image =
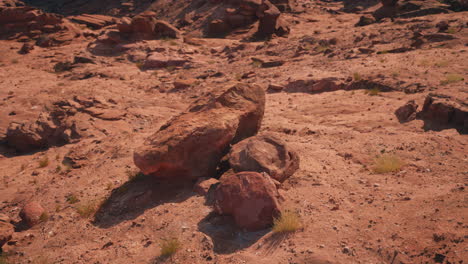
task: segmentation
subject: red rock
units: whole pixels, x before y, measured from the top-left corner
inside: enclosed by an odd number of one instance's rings
[[[125,17],[121,19],[117,25],[117,27],[120,33],[127,34],[129,34],[133,32],[132,24],[132,20],[130,18],[126,17]]]
[[[41,205],[37,202],[33,201],[32,202],[28,202],[23,208],[20,213],[20,216],[23,221],[30,227],[31,227],[41,222],[45,211]]]
[[[248,138],[234,145],[229,154],[229,162],[232,169],[236,172],[247,171],[264,172],[268,174],[274,179],[280,182],[283,182],[297,171],[299,167],[299,155],[293,150],[282,140],[271,134],[264,134]]]
[[[114,24],[116,19],[114,17],[102,15],[90,14],[81,14],[83,15],[73,16],[68,18],[75,22],[80,24],[84,24],[88,26],[93,29],[99,29],[109,25]]]
[[[189,88],[197,82],[197,79],[190,78],[192,79],[182,79],[174,81],[174,87],[176,90]]]
[[[133,18],[131,24],[132,28],[132,32],[139,35],[139,37],[148,38],[152,38],[154,37],[154,33],[156,21],[157,20],[152,17],[142,15],[138,15]]]
[[[269,36],[275,34],[279,36],[283,36],[289,34],[289,28],[284,20],[280,18],[281,13],[277,7],[272,4],[268,1],[264,1],[262,5],[256,13],[259,18],[259,23],[258,30],[257,34],[262,37]]]
[[[215,175],[218,164],[222,157],[227,153],[229,146],[245,138],[255,135],[259,130],[263,116],[265,104],[265,93],[262,88],[256,85],[250,85],[238,83],[224,90],[223,94],[213,97],[202,98],[185,112],[173,118],[145,141],[144,145],[136,149],[134,156],[134,161],[137,167],[145,174],[151,174],[157,177],[176,179],[192,179],[202,177],[210,177]]]
[[[1,214],[0,215],[0,250],[1,252],[1,247],[11,239],[14,232],[14,227],[10,222],[10,220],[8,216]]]
[[[459,101],[452,97],[438,94],[429,94],[426,98],[422,110],[417,116],[425,121],[424,128],[432,130],[440,130],[448,128],[456,128],[460,133],[464,134],[468,133],[468,107],[461,101]]]
[[[219,37],[224,35],[228,33],[231,29],[229,25],[224,21],[219,19],[218,19],[211,21],[208,26],[208,35],[212,37]]]
[[[280,212],[279,198],[279,194],[273,181],[267,174],[254,172],[241,172],[236,174],[226,174],[221,177],[220,182],[215,191],[215,210],[220,214],[232,215],[237,225],[248,230],[253,231],[269,227],[273,222],[274,218],[278,216]]]
[[[193,191],[198,194],[202,196],[203,196],[207,195],[209,191],[212,186],[216,186],[219,182],[220,181],[214,178],[199,178],[194,186]]]
[[[155,36],[158,38],[171,38],[176,39],[181,38],[182,35],[180,31],[175,27],[167,22],[159,20],[155,22]]]
[[[399,108],[395,111],[395,115],[396,115],[400,123],[403,123],[411,121],[415,119],[416,117],[416,113],[418,106],[413,99],[404,105]]]
[[[31,50],[35,49],[34,48],[34,45],[30,43],[24,43],[20,50],[17,52],[20,54],[27,54],[31,52]]]
[[[165,55],[160,53],[152,53],[146,58],[144,66],[146,68],[159,68],[172,67],[183,66],[186,62],[187,64],[188,60],[180,57],[174,56]]]

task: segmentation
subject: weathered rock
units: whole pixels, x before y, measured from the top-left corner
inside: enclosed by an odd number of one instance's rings
[[[144,65],[145,68],[158,68],[173,67],[182,66],[189,61],[186,59],[175,56],[171,56],[156,52],[151,54],[146,58]]]
[[[218,19],[211,21],[208,25],[208,27],[207,34],[212,37],[218,37],[223,36],[228,33],[231,29],[229,25],[224,21],[219,19]]]
[[[359,21],[357,22],[355,26],[364,26],[372,24],[376,22],[376,20],[373,16],[369,15],[364,15],[362,16],[361,16]]]
[[[171,38],[176,39],[181,38],[182,35],[180,31],[175,27],[167,22],[159,20],[155,22],[155,36],[158,38]]]
[[[126,17],[124,17],[117,23],[117,27],[120,33],[125,34],[129,34],[133,32],[132,24],[132,20],[130,18]]]
[[[12,236],[14,232],[14,227],[10,222],[10,220],[8,216],[1,214],[0,215],[0,253],[1,251],[2,246],[10,240],[11,240]]]
[[[104,27],[115,23],[116,22],[116,18],[110,16],[93,14],[80,14],[82,15],[68,17],[68,18],[77,23],[86,25],[87,26],[93,29],[99,29]]]
[[[271,176],[274,179],[280,182],[283,182],[297,171],[299,167],[299,157],[297,153],[288,146],[285,142],[271,134],[265,134],[248,138],[234,145],[231,150],[229,156],[229,162],[232,169],[236,172],[246,171],[265,172]]]
[[[154,36],[155,27],[156,23],[156,19],[153,17],[141,15],[138,15],[133,18],[131,22],[132,32],[142,38],[149,39],[153,38]]]
[[[174,81],[174,89],[178,90],[183,89],[189,88],[190,87],[194,85],[197,81],[197,79],[189,78],[191,79],[181,79]]]
[[[262,6],[258,9],[256,14],[259,18],[259,23],[258,30],[257,34],[262,37],[269,36],[275,34],[279,36],[283,36],[289,34],[289,28],[284,20],[280,18],[281,13],[277,7],[272,4],[268,1],[263,1]]]
[[[48,13],[44,13],[43,11],[27,6],[22,6],[10,5],[12,6],[0,7],[0,35],[4,38],[13,38],[25,40],[36,39],[36,44],[42,47],[47,47],[69,43],[68,42],[81,35],[81,30],[72,23],[60,15]],[[48,39],[44,39],[46,34]]]
[[[205,98],[191,107],[185,112],[173,118],[145,141],[144,145],[135,150],[134,161],[137,167],[145,174],[152,174],[157,177],[178,179],[179,178],[191,178],[208,177],[215,174],[217,166],[223,155],[227,154],[230,144],[234,144],[245,138],[255,135],[259,130],[264,113],[265,101],[265,92],[259,86],[238,83],[230,87],[217,97]]]
[[[35,201],[31,201],[33,202],[28,202],[23,208],[20,213],[20,216],[24,223],[31,227],[39,223],[44,220],[45,211],[43,207],[37,202]]]
[[[20,50],[17,52],[20,54],[27,54],[31,52],[34,48],[34,45],[30,43],[26,42],[28,43],[24,43]]]
[[[382,5],[385,6],[396,6],[398,2],[398,0],[381,0]]]
[[[400,123],[405,123],[414,120],[416,117],[416,113],[418,106],[413,99],[404,105],[399,108],[395,111],[395,115],[396,115]]]
[[[468,133],[468,107],[465,103],[457,101],[455,98],[438,94],[429,94],[425,100],[422,111],[418,113],[418,117],[425,121],[424,128],[432,130],[440,130],[450,128],[456,128],[460,133],[464,134]]]
[[[280,212],[280,207],[278,199],[279,195],[274,182],[267,174],[254,172],[242,172],[235,174],[226,174],[221,177],[220,182],[215,191],[215,210],[220,214],[232,215],[237,225],[242,228],[253,231],[269,227],[273,222],[274,218],[278,216]]]
[[[193,191],[198,194],[203,196],[207,195],[210,190],[211,189],[217,186],[218,183],[219,185],[219,180],[218,180],[214,178],[199,178],[194,186]]]
[[[51,113],[41,113],[36,121],[20,123],[12,122],[9,126],[6,135],[6,143],[20,152],[28,152],[34,150],[46,148],[55,145],[62,145],[71,142],[73,138],[79,137],[75,126],[66,122],[64,114],[59,111]]]

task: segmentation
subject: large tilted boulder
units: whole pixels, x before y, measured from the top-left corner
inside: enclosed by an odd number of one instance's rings
[[[134,161],[137,167],[145,174],[151,174],[157,177],[177,179],[182,178],[192,179],[202,177],[209,177],[213,175],[221,158],[229,151],[229,146],[256,134],[260,127],[264,112],[265,104],[265,93],[262,88],[256,85],[238,83],[225,90],[221,95],[210,98],[205,98],[191,107],[185,112],[173,118],[145,141],[143,145],[135,150]]]
[[[251,231],[263,229],[269,227],[273,222],[274,218],[278,216],[280,212],[280,205],[278,200],[279,196],[275,183],[266,173],[248,172],[242,172],[235,174],[229,173],[222,176],[219,184],[215,191],[215,210],[220,214],[232,215],[236,223],[240,227]]]
[[[299,157],[296,152],[289,147],[285,142],[273,135],[269,134],[265,134],[248,138],[234,145],[231,150],[229,156],[229,162],[232,169],[237,172],[246,171],[265,172],[277,181],[282,182],[294,174],[294,173],[299,167]]]

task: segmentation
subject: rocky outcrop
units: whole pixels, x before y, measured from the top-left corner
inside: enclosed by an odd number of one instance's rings
[[[248,26],[257,21],[259,22],[257,34],[258,37],[267,37],[273,35],[284,36],[289,33],[289,28],[287,24],[282,18],[280,9],[274,4],[268,0],[240,0],[233,3],[238,5],[238,8],[226,8],[224,18],[221,19],[217,18],[210,22],[208,28],[208,35],[215,37],[224,36],[234,29]],[[277,5],[282,7],[282,9],[289,9],[289,1],[276,1]]]
[[[396,115],[400,123],[405,123],[413,120],[416,119],[416,113],[418,106],[413,99],[404,105],[399,108],[395,111],[395,115]]]
[[[75,25],[60,15],[47,13],[29,6],[22,5],[20,6],[0,6],[0,35],[2,38],[13,39],[22,39],[23,41],[29,39],[35,40],[37,45],[45,47],[59,45],[69,43],[75,38],[81,36],[81,30]]]
[[[38,202],[34,201],[31,202],[28,202],[22,209],[20,213],[20,216],[22,220],[28,227],[32,227],[37,224],[41,222],[47,220],[45,219],[47,215],[44,209]]]
[[[419,118],[425,121],[424,128],[430,130],[440,130],[450,128],[456,128],[461,134],[468,134],[468,105],[451,97],[438,94],[429,94],[426,98],[422,110],[418,114],[418,118]]]
[[[144,145],[136,149],[134,156],[134,161],[137,167],[145,174],[151,174],[157,177],[174,179],[208,177],[214,175],[220,159],[228,152],[229,146],[256,134],[260,127],[264,112],[265,104],[265,93],[260,86],[237,83],[224,91],[221,95],[203,99],[191,107],[185,112],[173,118],[145,141]]]
[[[7,130],[5,140],[7,145],[19,152],[23,153],[60,145],[77,142],[80,138],[88,136],[93,132],[92,127],[86,119],[90,116],[104,120],[112,121],[122,119],[126,113],[113,107],[101,99],[76,96],[73,100],[63,100],[53,103],[53,109],[49,112],[44,112],[40,113],[37,119],[32,121],[15,122],[11,122]]]
[[[106,26],[108,26],[116,23],[116,18],[109,16],[93,14],[80,14],[82,15],[67,17],[74,22],[81,24],[83,24],[93,29],[100,29]]]
[[[232,215],[236,223],[240,227],[251,231],[263,229],[269,227],[273,222],[274,218],[278,216],[280,212],[279,195],[274,182],[267,174],[254,172],[242,172],[235,174],[226,174],[221,177],[220,183],[215,191],[215,210],[220,214]]]
[[[248,138],[234,145],[231,150],[229,156],[229,162],[232,169],[236,172],[249,171],[260,172],[264,172],[271,176],[274,179],[280,182],[284,181],[295,173],[299,167],[299,157],[297,153],[288,146],[285,142],[273,135],[269,134],[265,134]]]
[[[154,13],[149,11],[136,16],[131,19],[129,18],[122,18],[117,27],[120,33],[133,38],[138,39],[145,39],[168,38],[175,38],[173,39],[181,38],[182,36],[181,32],[175,27],[167,22],[161,20],[157,20]]]
[[[10,222],[10,220],[8,216],[1,214],[0,215],[0,252],[3,245],[7,243],[11,239],[14,232],[14,227]]]

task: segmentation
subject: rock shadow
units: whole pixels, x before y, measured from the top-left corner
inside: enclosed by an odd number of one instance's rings
[[[193,183],[180,183],[171,181],[156,179],[151,176],[144,175],[140,173],[131,180],[125,183],[112,191],[108,199],[104,201],[96,213],[93,223],[96,226],[102,228],[108,228],[116,225],[124,221],[132,220],[136,218],[147,210],[158,206],[165,203],[179,203],[185,201],[193,195],[192,188]]]
[[[214,212],[212,212],[199,222],[198,227],[199,230],[210,237],[213,241],[214,251],[217,254],[230,254],[251,246],[271,230],[270,229],[266,229],[254,232],[249,232],[239,229],[235,224],[232,217],[223,215],[219,215]]]

